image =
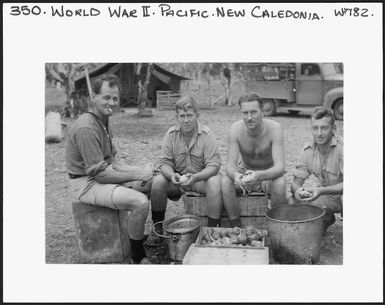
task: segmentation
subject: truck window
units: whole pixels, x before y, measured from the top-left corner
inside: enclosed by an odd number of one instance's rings
[[[306,76],[311,76],[320,75],[320,70],[318,65],[316,64],[309,63],[305,63],[301,65],[301,75]]]

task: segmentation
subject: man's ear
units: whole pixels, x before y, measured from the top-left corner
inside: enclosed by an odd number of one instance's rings
[[[332,127],[332,131],[334,135],[335,134],[337,127],[335,123],[334,123]]]

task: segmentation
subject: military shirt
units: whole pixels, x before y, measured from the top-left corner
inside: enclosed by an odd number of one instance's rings
[[[220,156],[218,150],[214,133],[206,126],[198,123],[198,128],[191,140],[189,145],[187,146],[186,142],[182,134],[179,126],[171,127],[167,132],[163,140],[160,161],[160,166],[167,165],[171,166],[174,170],[180,174],[191,173],[195,174],[210,166],[220,167]]]
[[[306,179],[312,174],[316,176],[322,186],[329,186],[337,184],[343,181],[343,139],[339,136],[333,136],[333,137],[330,143],[330,147],[325,156],[320,153],[315,142],[307,143],[304,147],[297,161],[296,166],[293,172],[294,176],[299,178]]]
[[[84,113],[69,127],[65,147],[67,172],[72,174],[94,176],[101,171],[107,168],[108,165],[112,163],[113,159],[117,152],[112,142],[112,133],[110,127],[103,124],[101,120],[91,113]]]

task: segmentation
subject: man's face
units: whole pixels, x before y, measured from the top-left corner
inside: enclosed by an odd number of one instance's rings
[[[194,132],[197,127],[197,122],[199,115],[198,113],[195,113],[195,111],[191,109],[187,109],[187,111],[182,109],[178,109],[177,115],[176,115],[178,123],[179,126],[183,134],[189,134]]]
[[[252,130],[257,128],[261,125],[263,118],[263,113],[259,106],[259,105],[258,101],[254,101],[252,102],[245,102],[241,103],[241,114],[244,122],[247,129],[251,129]]]
[[[104,117],[108,117],[112,115],[113,109],[117,104],[119,100],[119,88],[116,86],[110,87],[108,83],[109,82],[103,82],[99,93],[98,94],[94,94],[93,99],[93,108],[96,113]]]
[[[315,142],[320,145],[323,145],[329,142],[332,138],[336,128],[336,126],[331,124],[331,118],[327,117],[323,117],[325,118],[317,119],[312,119],[311,122],[311,131]]]

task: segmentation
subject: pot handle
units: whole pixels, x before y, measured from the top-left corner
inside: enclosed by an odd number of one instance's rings
[[[178,237],[175,235],[163,235],[156,232],[155,227],[157,224],[162,223],[165,221],[160,221],[155,223],[154,222],[152,230],[154,234],[160,237],[166,238],[169,239],[171,238],[174,241],[178,240]]]

